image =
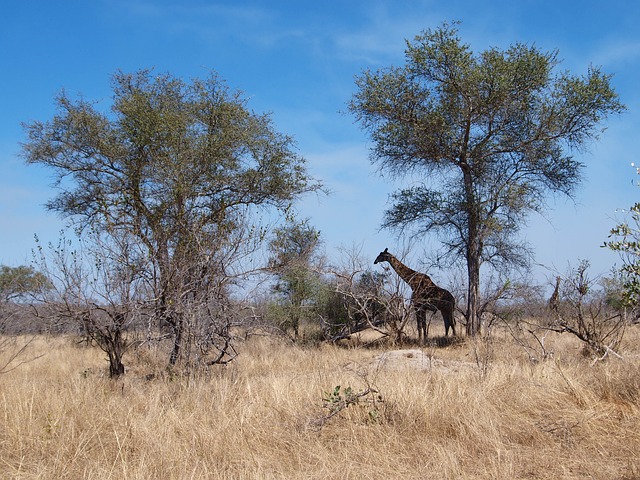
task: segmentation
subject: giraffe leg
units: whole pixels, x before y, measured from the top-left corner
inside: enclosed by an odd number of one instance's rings
[[[451,327],[452,335],[453,336],[455,337],[456,336],[455,319],[454,320],[452,313],[450,317],[449,326]],[[448,336],[448,327],[447,329],[446,336]]]
[[[426,339],[426,316],[424,311],[420,310],[416,310],[416,315],[418,334],[418,340],[419,344],[423,344]],[[424,333],[424,338],[423,336]]]
[[[448,337],[449,333],[450,326],[451,326],[449,318],[448,312],[444,311],[441,311],[444,322],[445,330],[445,337]]]
[[[449,321],[452,332],[452,336],[457,336],[456,331],[456,321],[454,315],[454,308],[452,304],[449,314],[450,321]]]
[[[451,325],[448,313],[443,311],[444,312],[441,312],[443,317],[445,329],[445,337],[448,337],[449,333],[449,330],[452,325]]]
[[[427,342],[427,313],[425,310],[421,310],[419,315],[420,321],[418,325],[418,340],[422,346]]]
[[[431,312],[431,313],[429,316],[428,323],[426,320],[426,312],[425,315],[425,323],[424,340],[426,344],[426,342],[428,337],[428,333],[430,326],[431,323],[433,319],[435,312]]]
[[[451,328],[453,336],[456,336],[456,331],[455,327],[456,323],[454,315],[454,300],[446,303],[441,310],[441,313],[444,321],[445,329],[445,337],[448,337],[450,327]]]

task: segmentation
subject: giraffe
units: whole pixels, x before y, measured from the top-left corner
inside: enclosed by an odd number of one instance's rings
[[[548,301],[548,308],[557,314],[559,306],[559,290],[561,279],[560,275],[556,277],[556,282],[554,290],[551,296]]]
[[[414,271],[402,263],[386,249],[378,255],[373,264],[384,262],[388,262],[398,275],[409,285],[412,290],[411,302],[413,306],[416,316],[418,331],[419,342],[426,341],[426,317],[427,311],[433,312],[440,311],[444,320],[445,328],[445,336],[448,336],[450,327],[453,335],[456,336],[455,326],[456,322],[453,314],[455,305],[455,299],[451,293],[445,289],[437,286],[428,275]]]

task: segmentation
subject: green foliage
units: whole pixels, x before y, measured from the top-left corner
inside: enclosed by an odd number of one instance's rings
[[[0,301],[4,303],[21,299],[28,295],[43,291],[50,287],[50,283],[46,276],[40,272],[35,271],[32,267],[24,266],[13,267],[2,265],[0,268]]]
[[[611,230],[609,236],[612,240],[605,242],[603,246],[619,254],[623,263],[618,272],[620,276],[622,284],[622,301],[624,305],[634,307],[638,305],[640,301],[640,203],[637,203],[630,208],[628,221],[619,224]]]
[[[384,399],[379,390],[372,382],[370,378],[370,373],[367,369],[354,370],[354,372],[364,384],[363,390],[355,390],[350,386],[344,387],[337,385],[331,390],[323,392],[322,399],[322,406],[329,412],[318,419],[313,423],[320,429],[329,420],[334,417],[347,408],[354,406],[362,407],[367,413],[367,422],[378,423],[383,420],[383,412],[381,407],[384,403]]]
[[[330,339],[334,338],[344,331],[348,331],[351,322],[350,313],[348,306],[348,299],[340,292],[336,291],[335,286],[327,283],[322,283],[318,291],[317,300],[314,310],[322,320],[323,333],[326,339]]]
[[[307,175],[304,159],[293,151],[293,139],[276,131],[268,115],[257,115],[250,111],[238,92],[233,92],[215,75],[188,83],[166,74],[153,77],[149,71],[141,71],[134,74],[116,73],[113,78],[114,99],[110,114],[99,112],[93,104],[81,99],[75,102],[64,93],[57,98],[58,114],[46,123],[36,122],[25,125],[28,137],[22,151],[28,163],[41,164],[51,168],[62,188],[60,194],[47,204],[49,208],[84,224],[98,224],[104,228],[122,226],[134,232],[151,246],[163,242],[179,247],[196,233],[208,230],[222,238],[237,225],[237,219],[248,205],[270,205],[285,209],[299,194],[320,188]]]
[[[269,263],[269,268],[277,277],[277,281],[273,288],[274,292],[280,294],[285,299],[288,312],[288,323],[293,329],[296,336],[298,335],[300,321],[305,304],[316,298],[320,284],[319,275],[314,269],[314,265],[318,260],[318,249],[320,245],[320,232],[309,225],[307,220],[297,222],[290,220],[287,224],[277,229],[269,245],[270,256]]]
[[[214,74],[203,80],[184,81],[167,74],[153,76],[148,70],[130,74],[118,72],[113,76],[113,101],[109,112],[98,111],[96,103],[71,99],[63,92],[56,100],[58,112],[50,121],[25,124],[27,139],[22,148],[26,163],[44,165],[54,173],[60,193],[47,204],[48,208],[70,219],[80,228],[91,228],[110,237],[114,244],[124,237],[148,268],[142,274],[150,283],[157,313],[164,324],[173,330],[175,343],[170,362],[177,361],[188,322],[193,322],[194,303],[215,299],[220,305],[226,295],[224,283],[230,283],[229,274],[248,255],[258,249],[266,234],[262,227],[253,223],[256,208],[276,208],[286,213],[299,195],[322,188],[307,173],[305,160],[295,152],[293,138],[276,131],[269,115],[259,115],[250,110],[239,92],[234,92]]]
[[[600,282],[604,293],[605,302],[607,306],[615,311],[622,311],[629,304],[625,297],[625,293],[624,280],[619,272],[615,272],[611,277],[603,277]]]
[[[443,246],[438,258],[455,262],[462,258],[466,259],[468,274],[467,333],[475,334],[478,328],[480,267],[484,262],[502,270],[527,266],[530,255],[528,247],[517,240],[517,233],[528,214],[545,210],[547,192],[571,194],[580,181],[583,165],[572,157],[571,150],[581,148],[598,136],[600,122],[610,115],[625,111],[610,83],[610,76],[590,67],[586,76],[573,76],[565,72],[554,75],[553,70],[558,64],[557,51],[543,52],[536,47],[517,43],[504,50],[493,47],[476,55],[458,36],[456,25],[445,24],[434,30],[427,30],[407,43],[404,66],[365,72],[355,80],[358,89],[348,107],[373,140],[372,161],[394,177],[410,179],[412,186],[403,188],[393,194],[390,208],[385,212],[383,227],[402,231],[409,230],[417,236],[432,233],[439,235]]]
[[[384,291],[384,284],[387,274],[368,270],[353,272],[337,272],[332,280],[335,284],[322,282],[318,294],[314,312],[320,317],[325,338],[334,341],[347,337],[351,334],[373,326],[378,326],[384,323],[388,318],[388,296]]]
[[[321,426],[330,419],[351,406],[364,405],[367,411],[368,418],[368,422],[375,423],[379,423],[381,419],[381,415],[380,406],[383,402],[382,396],[379,394],[378,390],[369,385],[367,388],[361,391],[355,391],[349,386],[345,388],[338,385],[331,391],[323,393],[323,408],[328,409],[328,414],[320,418],[317,423]]]
[[[342,410],[358,403],[360,397],[349,387],[343,388],[338,384],[332,391],[323,393],[323,405],[332,415],[337,413]]]

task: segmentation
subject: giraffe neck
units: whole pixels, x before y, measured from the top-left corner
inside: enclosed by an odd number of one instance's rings
[[[399,276],[414,290],[420,282],[420,280],[424,275],[408,267],[395,257],[391,256],[389,259],[389,263]]]

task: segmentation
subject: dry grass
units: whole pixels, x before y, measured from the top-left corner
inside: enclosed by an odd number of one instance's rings
[[[520,347],[498,332],[489,346],[467,341],[455,345],[393,352],[391,348],[353,349],[335,347],[301,348],[268,338],[253,338],[241,346],[241,356],[229,366],[216,368],[196,378],[172,376],[153,362],[154,355],[144,351],[127,358],[130,369],[122,380],[112,381],[105,377],[107,364],[100,351],[79,348],[67,340],[40,338],[29,347],[32,354],[46,352],[45,356],[0,376],[0,478],[183,479],[301,478],[508,479],[640,479],[640,332],[630,329],[623,351],[624,360],[613,359],[592,366],[569,337],[551,337],[548,344],[555,352],[555,359],[532,365]],[[323,395],[338,386],[359,392],[374,386],[382,397],[369,395],[323,422],[329,411],[323,407]]]

